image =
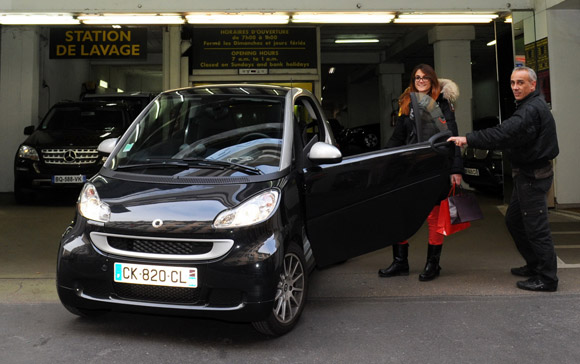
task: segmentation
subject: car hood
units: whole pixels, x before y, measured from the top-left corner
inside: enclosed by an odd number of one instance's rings
[[[106,131],[102,130],[98,131],[92,130],[57,130],[53,131],[43,130],[36,130],[33,134],[28,137],[23,144],[39,148],[54,147],[82,146],[91,147],[97,147],[103,140],[120,136],[123,131]]]
[[[186,185],[151,183],[139,183],[98,176],[92,179],[100,198],[110,206],[111,214],[110,221],[105,224],[108,229],[126,233],[132,231],[140,233],[188,235],[194,233],[209,233],[213,231],[212,224],[216,216],[226,209],[234,207],[251,196],[272,186],[271,182],[263,182],[244,184],[204,184]],[[152,227],[157,219],[156,227]]]

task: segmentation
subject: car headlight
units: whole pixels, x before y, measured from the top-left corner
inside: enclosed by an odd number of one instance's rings
[[[103,222],[108,222],[110,218],[110,208],[108,204],[100,200],[100,199],[95,186],[90,183],[86,183],[81,192],[77,203],[79,212],[81,215],[88,219]]]
[[[25,145],[21,145],[19,148],[18,153],[18,157],[22,159],[27,159],[35,161],[39,161],[39,156],[35,148]]]
[[[278,206],[279,194],[279,190],[268,190],[257,195],[244,202],[235,208],[223,211],[216,218],[213,224],[214,228],[228,228],[249,226],[263,222],[272,216]]]

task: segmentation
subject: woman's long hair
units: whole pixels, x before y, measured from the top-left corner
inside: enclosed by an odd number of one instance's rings
[[[435,70],[430,66],[426,64],[419,64],[412,70],[409,86],[405,90],[399,97],[399,115],[410,115],[410,104],[411,100],[410,95],[411,92],[419,92],[415,86],[415,77],[418,70],[421,70],[426,76],[430,78],[431,89],[428,95],[436,101],[441,92],[441,88]]]

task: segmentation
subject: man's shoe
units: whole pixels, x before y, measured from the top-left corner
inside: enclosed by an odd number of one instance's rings
[[[527,265],[525,266],[515,268],[511,268],[511,274],[516,275],[514,276],[528,277],[532,277],[536,275],[533,270],[531,270]]]
[[[557,283],[548,283],[544,282],[538,278],[534,277],[524,281],[517,281],[517,287],[521,289],[532,291],[536,291],[555,292],[557,289]]]

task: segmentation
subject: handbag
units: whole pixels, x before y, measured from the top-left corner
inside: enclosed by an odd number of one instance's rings
[[[440,206],[437,227],[437,232],[446,236],[450,235],[459,231],[466,229],[470,226],[470,222],[463,222],[465,223],[452,224],[451,222],[449,204],[449,200],[450,199],[446,198],[441,201]]]
[[[455,185],[453,185],[450,192],[450,196],[448,198],[451,223],[456,224],[483,219],[483,215],[476,198],[473,194],[466,192],[459,186],[459,193],[455,194]]]

